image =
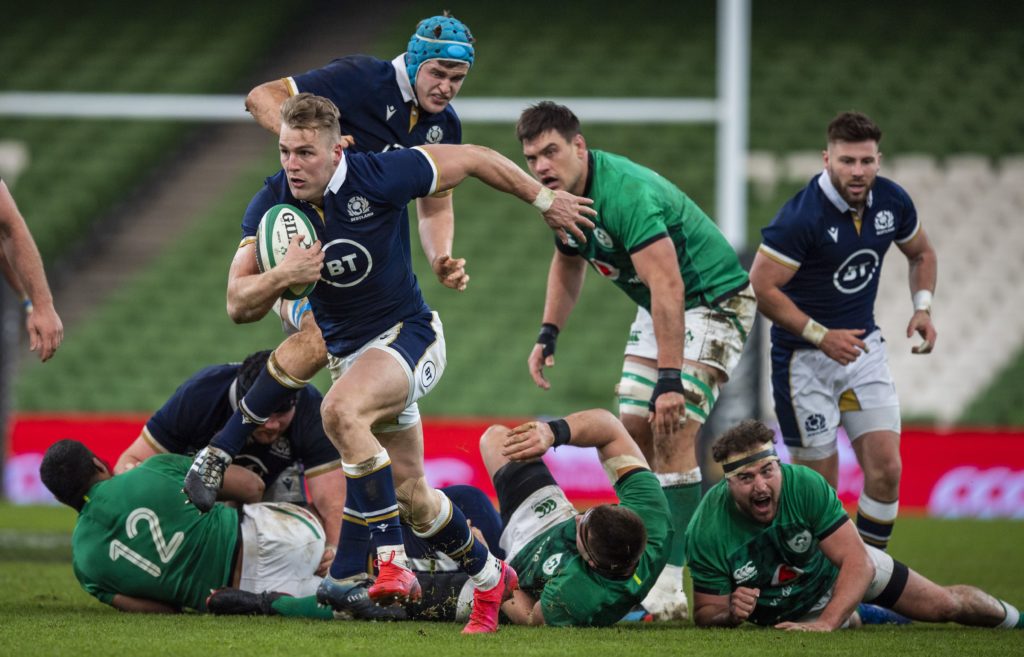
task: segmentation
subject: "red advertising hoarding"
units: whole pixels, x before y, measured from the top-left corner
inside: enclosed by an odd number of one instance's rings
[[[903,475],[900,500],[902,509],[942,517],[985,517],[1024,518],[1024,432],[1017,430],[960,429],[953,431],[905,428],[901,440]],[[39,481],[38,468],[44,449],[60,438],[75,438],[84,441],[97,455],[112,465],[120,454],[138,435],[148,416],[75,414],[53,415],[22,415],[15,416],[10,428],[4,480],[6,498],[19,503],[52,502],[52,497]],[[479,454],[478,440],[492,422],[486,419],[424,419],[427,476],[435,487],[458,483],[473,484],[493,496],[493,490]],[[554,475],[573,500],[583,504],[612,500],[612,491],[594,451],[567,447],[550,452],[545,458]],[[863,478],[845,438],[840,438],[840,495],[845,503],[856,502]],[[507,419],[496,421],[512,427],[521,420]],[[783,445],[778,448],[787,459]]]

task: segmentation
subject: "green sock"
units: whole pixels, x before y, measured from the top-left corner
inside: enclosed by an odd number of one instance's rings
[[[694,514],[701,498],[701,482],[664,486],[662,490],[666,496],[675,532],[669,553],[668,564],[681,567],[685,564],[685,532],[690,520]]]
[[[315,596],[297,597],[283,596],[272,602],[271,606],[276,613],[282,616],[326,620],[334,620],[333,612],[330,606],[319,606]]]

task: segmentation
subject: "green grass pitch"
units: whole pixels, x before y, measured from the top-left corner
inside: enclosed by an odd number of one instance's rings
[[[503,627],[497,636],[462,637],[456,624],[429,623],[377,624],[358,622],[319,622],[272,618],[220,618],[190,614],[175,616],[145,616],[122,614],[95,601],[78,586],[70,569],[68,536],[75,514],[64,508],[0,506],[0,655],[133,655],[187,657],[242,656],[249,657],[339,655],[414,655],[422,657],[559,655],[565,657],[668,655],[737,657],[743,655],[847,655],[861,657],[873,655],[980,655],[1024,655],[1024,632],[918,624],[907,627],[878,627],[823,635],[795,634],[747,627],[737,630],[698,630],[688,623],[620,625],[609,629],[567,629]],[[1024,524],[1018,521],[942,520],[909,517],[900,519],[891,550],[896,557],[940,583],[972,583],[1019,606],[1024,606],[1024,570],[1021,566]]]

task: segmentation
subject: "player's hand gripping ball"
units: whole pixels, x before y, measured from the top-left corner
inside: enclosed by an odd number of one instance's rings
[[[293,236],[302,236],[302,248],[309,248],[317,238],[313,225],[308,218],[300,209],[288,204],[279,204],[270,208],[262,217],[257,230],[256,253],[257,266],[261,273],[268,271],[278,265],[284,259]],[[282,295],[286,299],[294,300],[304,298],[312,292],[317,283],[313,282],[306,285],[294,285],[286,289]]]

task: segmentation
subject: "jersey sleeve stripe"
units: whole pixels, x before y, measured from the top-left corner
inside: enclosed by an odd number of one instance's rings
[[[655,242],[663,238],[668,237],[668,232],[663,231],[650,237],[638,244],[628,250],[629,254],[631,255],[645,248]]]
[[[819,535],[817,537],[819,541],[822,541],[832,534],[849,521],[849,516],[844,515],[838,519],[830,526]]]
[[[158,442],[156,438],[149,432],[148,427],[144,426],[142,430],[141,435],[145,442],[158,453],[168,453],[168,450]]]
[[[433,174],[433,178],[428,195],[436,193],[439,182],[439,168],[434,160],[426,150],[418,146],[411,149],[420,152],[425,158],[431,167]]]
[[[908,243],[914,239],[918,234],[920,232],[921,224],[920,220],[917,220],[915,227],[911,234],[907,237],[903,239],[895,240],[896,244],[904,244]]]
[[[289,76],[282,79],[288,90],[290,96],[294,96],[300,93],[293,77]]]
[[[311,468],[304,470],[304,475],[307,480],[336,470],[342,467],[342,463],[341,460],[336,460]]]
[[[762,243],[759,247],[759,251],[769,258],[778,263],[794,270],[799,270],[801,263]]]
[[[246,236],[239,242],[238,248],[240,249],[251,244],[255,244],[257,240],[256,236]]]

